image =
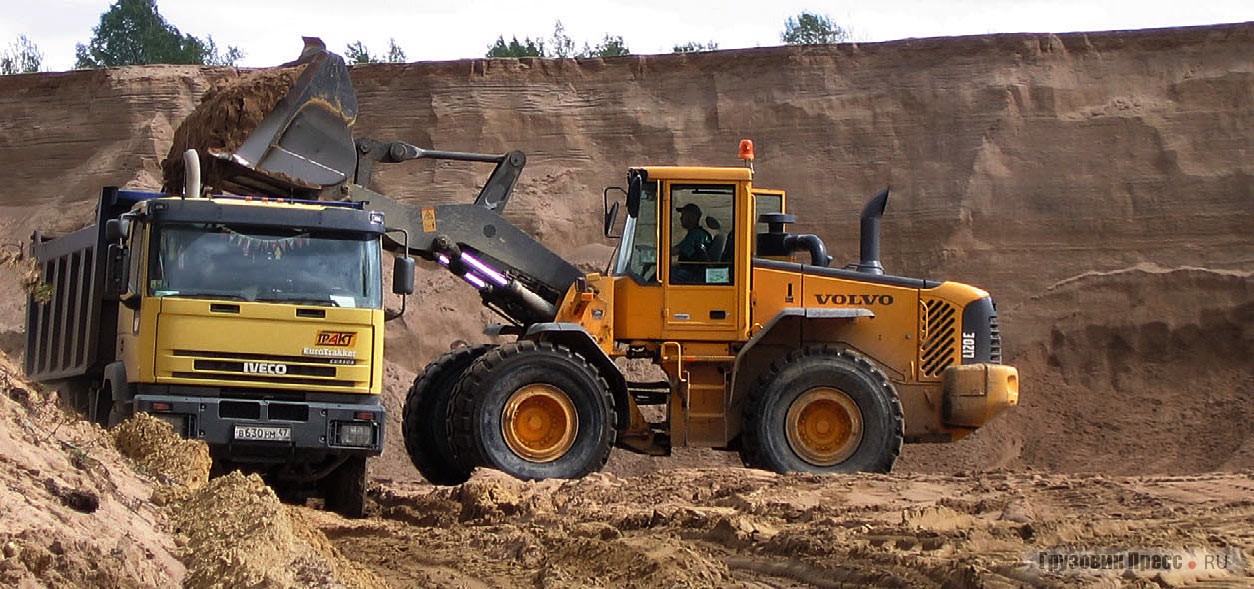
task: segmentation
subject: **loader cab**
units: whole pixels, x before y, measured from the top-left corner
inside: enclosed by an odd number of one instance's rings
[[[630,206],[622,237],[611,271],[617,277],[615,293],[615,334],[618,339],[690,341],[742,341],[747,338],[750,278],[750,248],[754,242],[756,198],[751,182],[753,172],[747,168],[648,167],[630,170],[634,181],[640,181],[638,207]],[[782,192],[771,191],[763,198],[774,199],[782,206]]]

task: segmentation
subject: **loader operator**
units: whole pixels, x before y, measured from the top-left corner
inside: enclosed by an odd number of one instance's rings
[[[694,203],[689,203],[675,210],[681,213],[680,224],[687,232],[683,239],[671,248],[671,256],[678,256],[678,262],[674,267],[671,283],[691,283],[702,282],[701,277],[702,268],[694,263],[709,262],[708,251],[713,239],[710,233],[699,224],[703,214],[700,207]]]

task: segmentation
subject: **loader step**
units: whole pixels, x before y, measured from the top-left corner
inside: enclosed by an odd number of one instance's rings
[[[671,387],[669,381],[653,381],[651,382],[628,382],[627,385],[628,390],[638,405],[664,405],[668,403],[671,392]]]

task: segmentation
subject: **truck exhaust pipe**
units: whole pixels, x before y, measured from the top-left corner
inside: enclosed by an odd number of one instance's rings
[[[883,276],[884,272],[880,259],[880,226],[881,218],[885,210],[890,189],[885,188],[868,201],[861,214],[860,223],[860,261],[856,267],[856,271]]]
[[[184,183],[183,198],[197,198],[201,196],[201,174],[200,161],[198,153],[195,149],[188,149],[183,153],[184,171]]]

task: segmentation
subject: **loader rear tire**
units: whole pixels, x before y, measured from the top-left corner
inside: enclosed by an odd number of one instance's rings
[[[450,427],[454,434],[457,451],[473,456],[476,462],[522,479],[579,478],[601,469],[607,460],[616,435],[614,403],[605,380],[582,356],[565,347],[547,342],[520,341],[491,351],[475,362],[457,385]]]
[[[448,429],[448,417],[450,402],[457,384],[469,366],[495,346],[482,345],[473,347],[462,347],[446,353],[428,365],[422,374],[416,379],[407,396],[402,415],[402,432],[407,452],[413,464],[426,480],[434,485],[453,485],[465,483],[476,464],[460,461],[454,452],[451,433]]]
[[[351,456],[319,482],[325,501],[326,508],[346,518],[357,519],[365,516],[366,495],[367,458],[363,456]]]
[[[884,374],[865,358],[847,349],[813,347],[797,351],[772,365],[747,399],[741,456],[747,466],[781,472],[839,473],[844,472],[889,472],[899,453],[905,433],[900,401]]]

